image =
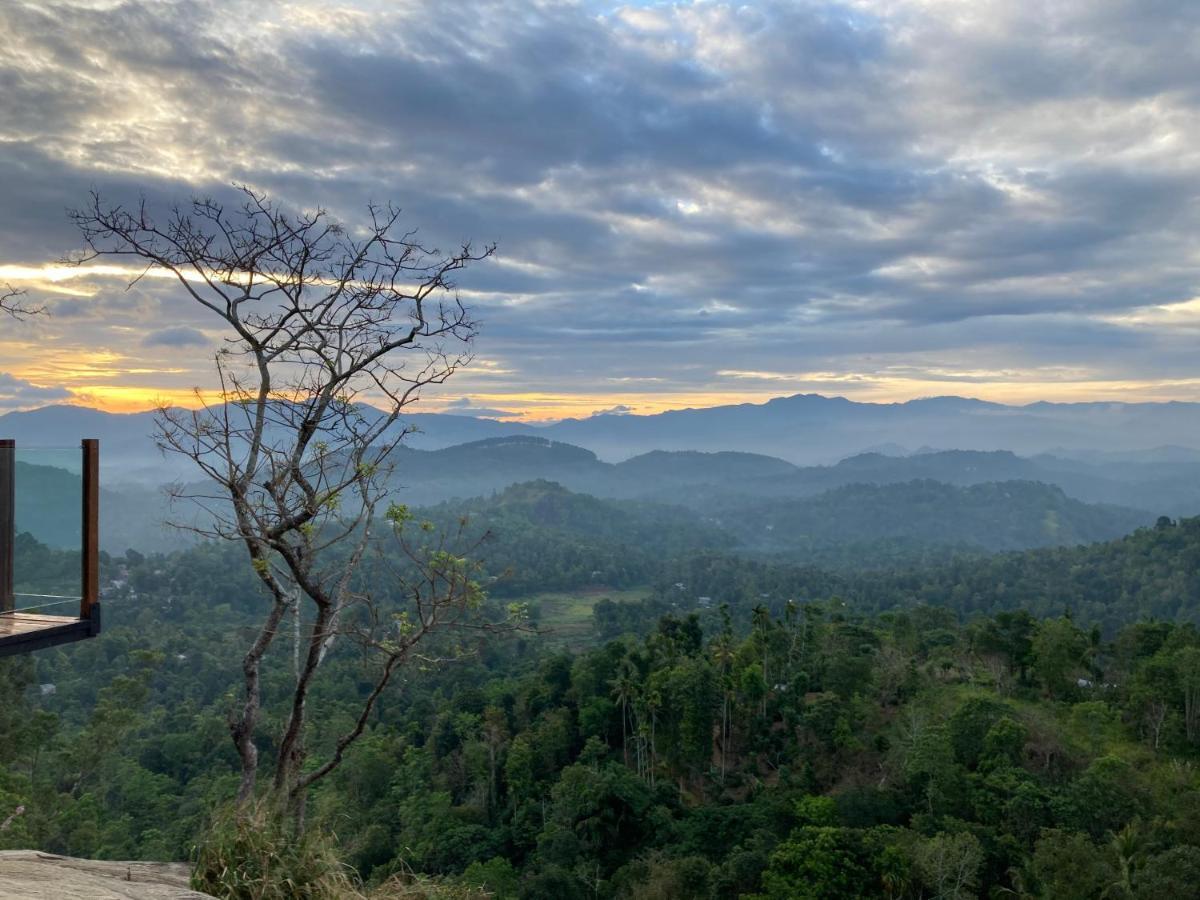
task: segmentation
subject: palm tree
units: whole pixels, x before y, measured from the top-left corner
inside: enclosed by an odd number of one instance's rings
[[[733,682],[730,674],[735,654],[732,636],[727,623],[725,630],[713,640],[711,647],[714,660],[718,667],[722,688],[722,719],[720,736],[721,750],[721,778],[723,783],[726,769],[726,752],[730,731],[730,703],[733,693]]]
[[[649,769],[650,783],[653,788],[655,782],[656,754],[656,726],[657,712],[661,707],[662,702],[661,695],[657,689],[651,689],[646,692],[644,703],[649,719],[650,724],[649,739],[650,760]]]
[[[766,689],[763,694],[762,703],[762,714],[765,718],[766,712],[767,696],[770,691],[770,683],[768,676],[769,631],[772,624],[772,619],[769,611],[764,605],[760,604],[752,609],[752,622],[762,654],[762,679]]]
[[[612,693],[621,708],[623,754],[624,764],[628,767],[628,731],[627,726],[629,718],[628,710],[630,702],[635,698],[637,683],[632,666],[627,659],[623,661],[617,677],[611,682]]]
[[[1116,867],[1117,878],[1105,888],[1102,898],[1130,898],[1134,896],[1132,883],[1134,875],[1145,855],[1146,841],[1139,819],[1135,818],[1124,826],[1119,832],[1111,833],[1108,847]]]

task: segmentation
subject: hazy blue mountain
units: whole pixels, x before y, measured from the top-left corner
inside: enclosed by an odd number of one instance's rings
[[[1053,483],[1077,500],[1126,506],[1169,515],[1200,514],[1200,450],[1200,404],[1035,404],[1019,408],[955,397],[934,398],[899,404],[867,404],[813,395],[798,395],[764,403],[668,412],[652,416],[600,416],[541,427],[454,415],[414,413],[404,424],[415,427],[396,459],[396,484],[410,503],[418,504],[489,493],[520,481],[544,477],[601,497],[642,498],[700,506],[740,497],[804,497],[854,482],[882,484],[927,479],[961,485],[1017,480]],[[113,489],[128,482],[149,487],[196,476],[188,460],[162,455],[153,445],[151,413],[120,415],[73,407],[51,407],[0,416],[0,436],[14,436],[22,445],[77,445],[79,437],[100,437],[105,484]],[[883,448],[889,452],[855,453],[861,447]],[[797,465],[815,459],[829,460],[821,465]],[[937,446],[958,446],[952,450],[928,450]]]
[[[483,440],[437,450],[404,449],[395,457],[394,485],[409,504],[436,503],[447,499],[486,495],[522,481],[545,479],[600,497],[633,499],[644,497],[667,503],[682,502],[683,489],[701,485],[733,485],[794,474],[801,470],[788,463],[768,456],[733,452],[655,451],[614,464],[601,461],[590,450],[536,436],[523,435]]]
[[[399,498],[412,506],[436,503],[449,499],[481,496],[500,491],[517,482],[545,479],[568,484],[577,490],[587,490],[598,495],[614,495],[614,491],[608,488],[612,466],[599,461],[592,451],[539,437],[519,435],[486,439],[435,450],[404,448],[395,455],[392,482]]]
[[[769,454],[800,464],[827,462],[875,447],[894,445],[905,447],[928,446],[983,450],[1008,449],[1027,456],[1053,449],[1131,451],[1165,444],[1200,448],[1200,405],[1184,403],[1090,403],[1011,406],[957,397],[938,397],[891,404],[861,403],[818,395],[794,395],[762,403],[672,411],[650,416],[599,416],[547,426],[545,435],[593,449],[603,458],[619,459],[653,449],[738,450]]]
[[[151,412],[125,414],[111,413],[75,406],[52,406],[34,410],[0,415],[0,437],[16,439],[19,447],[78,447],[81,438],[98,438],[101,443],[102,471],[107,479],[120,483],[132,482],[156,486],[178,479],[189,479],[196,474],[194,464],[176,454],[164,454],[155,446],[155,414]],[[418,429],[404,439],[405,446],[423,449],[436,449],[481,439],[532,432],[530,426],[455,415],[415,414],[405,417],[403,424]]]
[[[738,481],[754,478],[769,478],[794,475],[798,467],[779,459],[759,454],[729,451],[715,452],[655,450],[623,461],[613,468],[620,479],[634,483],[659,485],[666,483],[677,485],[711,482],[715,480]]]
[[[731,451],[772,456],[797,465],[829,464],[872,448],[899,451],[907,447],[936,447],[978,451],[1009,450],[1024,458],[1049,453],[1098,465],[1129,463],[1191,464],[1200,447],[1200,404],[1178,403],[1039,403],[1014,407],[959,397],[938,397],[891,404],[859,403],[836,397],[797,395],[760,403],[668,411],[653,415],[602,415],[538,426],[458,415],[414,413],[403,418],[404,424],[419,429],[405,441],[412,449],[435,450],[473,441],[521,435],[536,436],[589,449],[604,461],[621,461],[653,451]],[[73,407],[49,407],[41,410],[0,416],[0,436],[11,436],[28,443],[74,443],[82,436],[100,437],[108,449],[105,467],[115,475],[153,482],[156,470],[173,471],[152,446],[152,414],[115,415]]]
[[[727,506],[747,497],[807,497],[845,485],[902,483],[917,480],[930,480],[962,486],[1004,481],[1034,481],[1058,486],[1070,497],[1084,502],[1115,505],[1169,515],[1192,515],[1200,513],[1200,464],[1165,462],[1089,462],[1045,455],[1029,458],[1006,451],[951,451],[926,452],[898,458],[875,453],[853,456],[831,466],[805,467],[766,477],[750,477],[736,483],[714,482],[693,485],[679,501],[698,508]],[[669,498],[673,490],[669,487],[652,489],[646,496]]]
[[[72,406],[52,406],[25,412],[11,412],[0,416],[0,437],[16,439],[21,455],[33,461],[37,453],[23,448],[78,448],[83,437],[100,439],[102,472],[107,480],[132,481],[161,484],[178,477],[185,469],[181,462],[165,459],[153,443],[153,414],[148,412],[129,414],[118,414]],[[62,454],[56,453],[50,457],[55,465],[61,464]]]
[[[1143,463],[1155,463],[1200,464],[1200,450],[1187,447],[1168,445],[1133,451],[1114,451],[1091,448],[1076,449],[1052,448],[1046,455],[1098,464]]]

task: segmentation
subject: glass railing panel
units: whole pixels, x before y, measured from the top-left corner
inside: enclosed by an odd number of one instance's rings
[[[24,447],[18,444],[13,453],[14,532],[13,547],[13,610],[51,615],[78,616],[82,588],[82,565],[83,534],[81,510],[83,501],[82,454],[80,447],[64,448]]]

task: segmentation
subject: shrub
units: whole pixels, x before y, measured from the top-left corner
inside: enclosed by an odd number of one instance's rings
[[[331,838],[313,829],[299,839],[293,835],[289,824],[264,803],[239,816],[231,809],[221,810],[193,854],[192,888],[228,900],[338,900],[361,897],[352,870],[340,861]]]

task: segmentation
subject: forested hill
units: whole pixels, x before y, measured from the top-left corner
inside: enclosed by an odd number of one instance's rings
[[[559,484],[541,480],[514,485],[490,497],[444,503],[421,511],[445,528],[465,514],[478,534],[487,530],[490,540],[480,551],[485,559],[506,561],[501,593],[527,591],[537,584],[552,591],[600,582],[621,588],[644,582],[666,562],[709,551],[727,555],[768,556],[780,562],[850,571],[937,562],[963,555],[1045,546],[1086,543],[1121,536],[1150,521],[1148,514],[1112,507],[1092,506],[1069,499],[1057,487],[1021,482],[960,487],[932,482],[885,485],[853,485],[813,497],[703,511],[646,502],[605,500],[567,490]]]
[[[506,532],[527,528],[548,529],[561,534],[600,540],[619,540],[645,546],[664,554],[684,552],[695,548],[716,546],[723,537],[716,529],[698,522],[690,511],[657,504],[602,500],[589,495],[571,492],[559,484],[544,479],[514,485],[493,496],[429,508],[430,513],[456,513],[468,515],[479,525],[485,525],[501,536]]]
[[[1075,547],[1047,548],[982,557],[962,557],[940,564],[841,574],[817,567],[782,566],[759,560],[713,555],[695,555],[663,567],[656,593],[662,602],[678,596],[677,584],[685,584],[687,596],[703,595],[722,599],[741,607],[763,604],[780,611],[787,600],[837,597],[853,610],[875,612],[926,605],[946,608],[964,621],[974,615],[1024,608],[1042,617],[1069,613],[1077,622],[1099,626],[1108,634],[1127,623],[1151,620],[1200,623],[1200,521],[1200,517],[1173,522],[1166,519],[1118,540]]]
[[[541,480],[515,485],[490,497],[442,504],[425,511],[443,524],[465,513],[504,547],[503,557],[517,553],[518,547],[529,542],[531,552],[560,554],[565,547],[622,552],[642,571],[648,561],[661,561],[703,551],[772,556],[780,561],[845,569],[867,569],[945,558],[957,553],[975,554],[1037,547],[1089,543],[1121,536],[1154,520],[1146,512],[1084,503],[1070,499],[1056,487],[1024,481],[961,487],[929,481],[882,485],[851,485],[808,498],[740,503],[703,510],[634,501],[605,500],[567,490],[559,484]]]
[[[959,562],[882,581],[868,593],[872,608],[895,602],[915,603],[933,599],[965,616],[986,610],[1025,608],[1045,617],[1068,611],[1078,620],[1102,625],[1111,630],[1126,622],[1154,620],[1200,622],[1200,517],[1172,521],[1166,520],[1118,540],[1079,547],[1043,549]]]
[[[1200,462],[1191,457],[1162,459],[1150,453],[1143,457],[1086,460],[1053,456],[1023,457],[1007,451],[944,450],[899,457],[870,452],[844,459],[835,465],[800,467],[771,456],[736,452],[654,451],[614,464],[602,461],[589,450],[538,436],[526,435],[482,440],[435,450],[400,449],[396,454],[393,485],[410,505],[422,505],[488,494],[519,482],[540,479],[555,481],[573,490],[607,498],[638,499],[703,508],[726,505],[745,499],[805,498],[852,484],[893,484],[925,479],[961,486],[1008,481],[1035,481],[1058,486],[1072,499],[1141,509],[1155,515],[1200,515]]]
[[[892,542],[846,543],[824,557],[837,563],[858,555],[860,568],[794,564],[777,557],[739,555],[731,533],[697,520],[688,511],[649,504],[607,501],[572,493],[553,483],[534,482],[464,504],[449,504],[417,511],[437,528],[452,528],[466,514],[471,535],[490,535],[478,551],[491,578],[489,591],[501,597],[519,597],[542,591],[654,586],[655,610],[694,607],[700,595],[744,609],[763,603],[781,610],[785,600],[837,598],[866,613],[924,605],[944,607],[962,619],[1025,607],[1041,617],[1069,612],[1078,622],[1099,625],[1109,632],[1126,623],[1153,620],[1200,623],[1200,518],[1162,521],[1116,540],[1079,546],[1037,549],[993,555],[931,556],[928,546]],[[203,601],[216,577],[240,561],[239,549],[200,547],[135,565],[131,582],[150,594],[163,591]],[[17,571],[74,574],[75,568],[26,536],[18,542]],[[877,566],[862,570],[862,560],[876,553]],[[221,589],[221,601],[246,592]],[[912,562],[924,558],[936,561],[923,566]]]
[[[735,539],[687,510],[655,504],[603,500],[570,491],[551,481],[535,481],[514,485],[493,496],[425,508],[419,512],[444,530],[452,528],[457,520],[468,516],[471,535],[488,537],[477,551],[495,580],[492,591],[507,596],[537,591],[570,589],[598,583],[621,589],[649,582],[666,560],[701,551],[731,552]]]
[[[586,584],[595,626],[589,640],[560,653],[553,635],[479,641],[479,655],[446,667],[412,667],[339,771],[311,794],[313,827],[338,834],[340,855],[374,885],[398,871],[416,870],[455,886],[486,886],[496,900],[687,898],[766,900],[931,897],[960,875],[983,896],[1096,897],[1128,866],[1131,899],[1189,895],[1180,879],[1200,878],[1198,751],[1200,659],[1200,519],[1162,522],[1110,543],[963,560],[939,566],[841,574],[730,555],[719,532],[684,509],[601,500],[535,481],[474,501],[415,512],[435,530],[467,515],[470,528],[492,530],[487,569],[514,573],[488,587],[515,597]],[[0,844],[119,859],[188,857],[220,798],[237,786],[227,722],[246,635],[262,602],[243,549],[233,545],[205,545],[167,556],[106,559],[106,629],[101,638],[0,666],[0,731],[0,809],[26,809]],[[334,649],[311,747],[328,753],[369,686],[357,647],[345,641]],[[269,656],[264,703],[273,722],[284,716],[278,687],[293,679],[291,642],[283,640]],[[71,562],[24,537],[17,548],[19,569]],[[609,586],[651,584],[646,599],[601,600]]]
[[[941,450],[902,456],[866,453],[843,459],[835,465],[796,468],[789,472],[764,473],[737,480],[718,479],[696,480],[680,500],[694,506],[724,505],[746,497],[768,498],[807,497],[852,484],[891,484],[926,479],[961,486],[1010,481],[1034,481],[1058,486],[1071,498],[1085,502],[1116,505],[1166,515],[1200,515],[1200,465],[1191,455],[1181,453],[1181,458],[1151,453],[1138,456],[1071,458],[1049,455],[1022,457],[1008,451]],[[669,496],[669,489],[648,487],[644,497]]]
[[[836,546],[901,539],[918,544],[946,544],[992,551],[1079,544],[1112,539],[1154,521],[1154,517],[1141,511],[1106,505],[1090,505],[1070,498],[1058,487],[1034,482],[1016,481],[959,486],[928,480],[901,483],[848,485],[808,498],[732,504],[732,508],[716,513],[718,523],[734,532],[748,545],[759,550],[818,558]]]

